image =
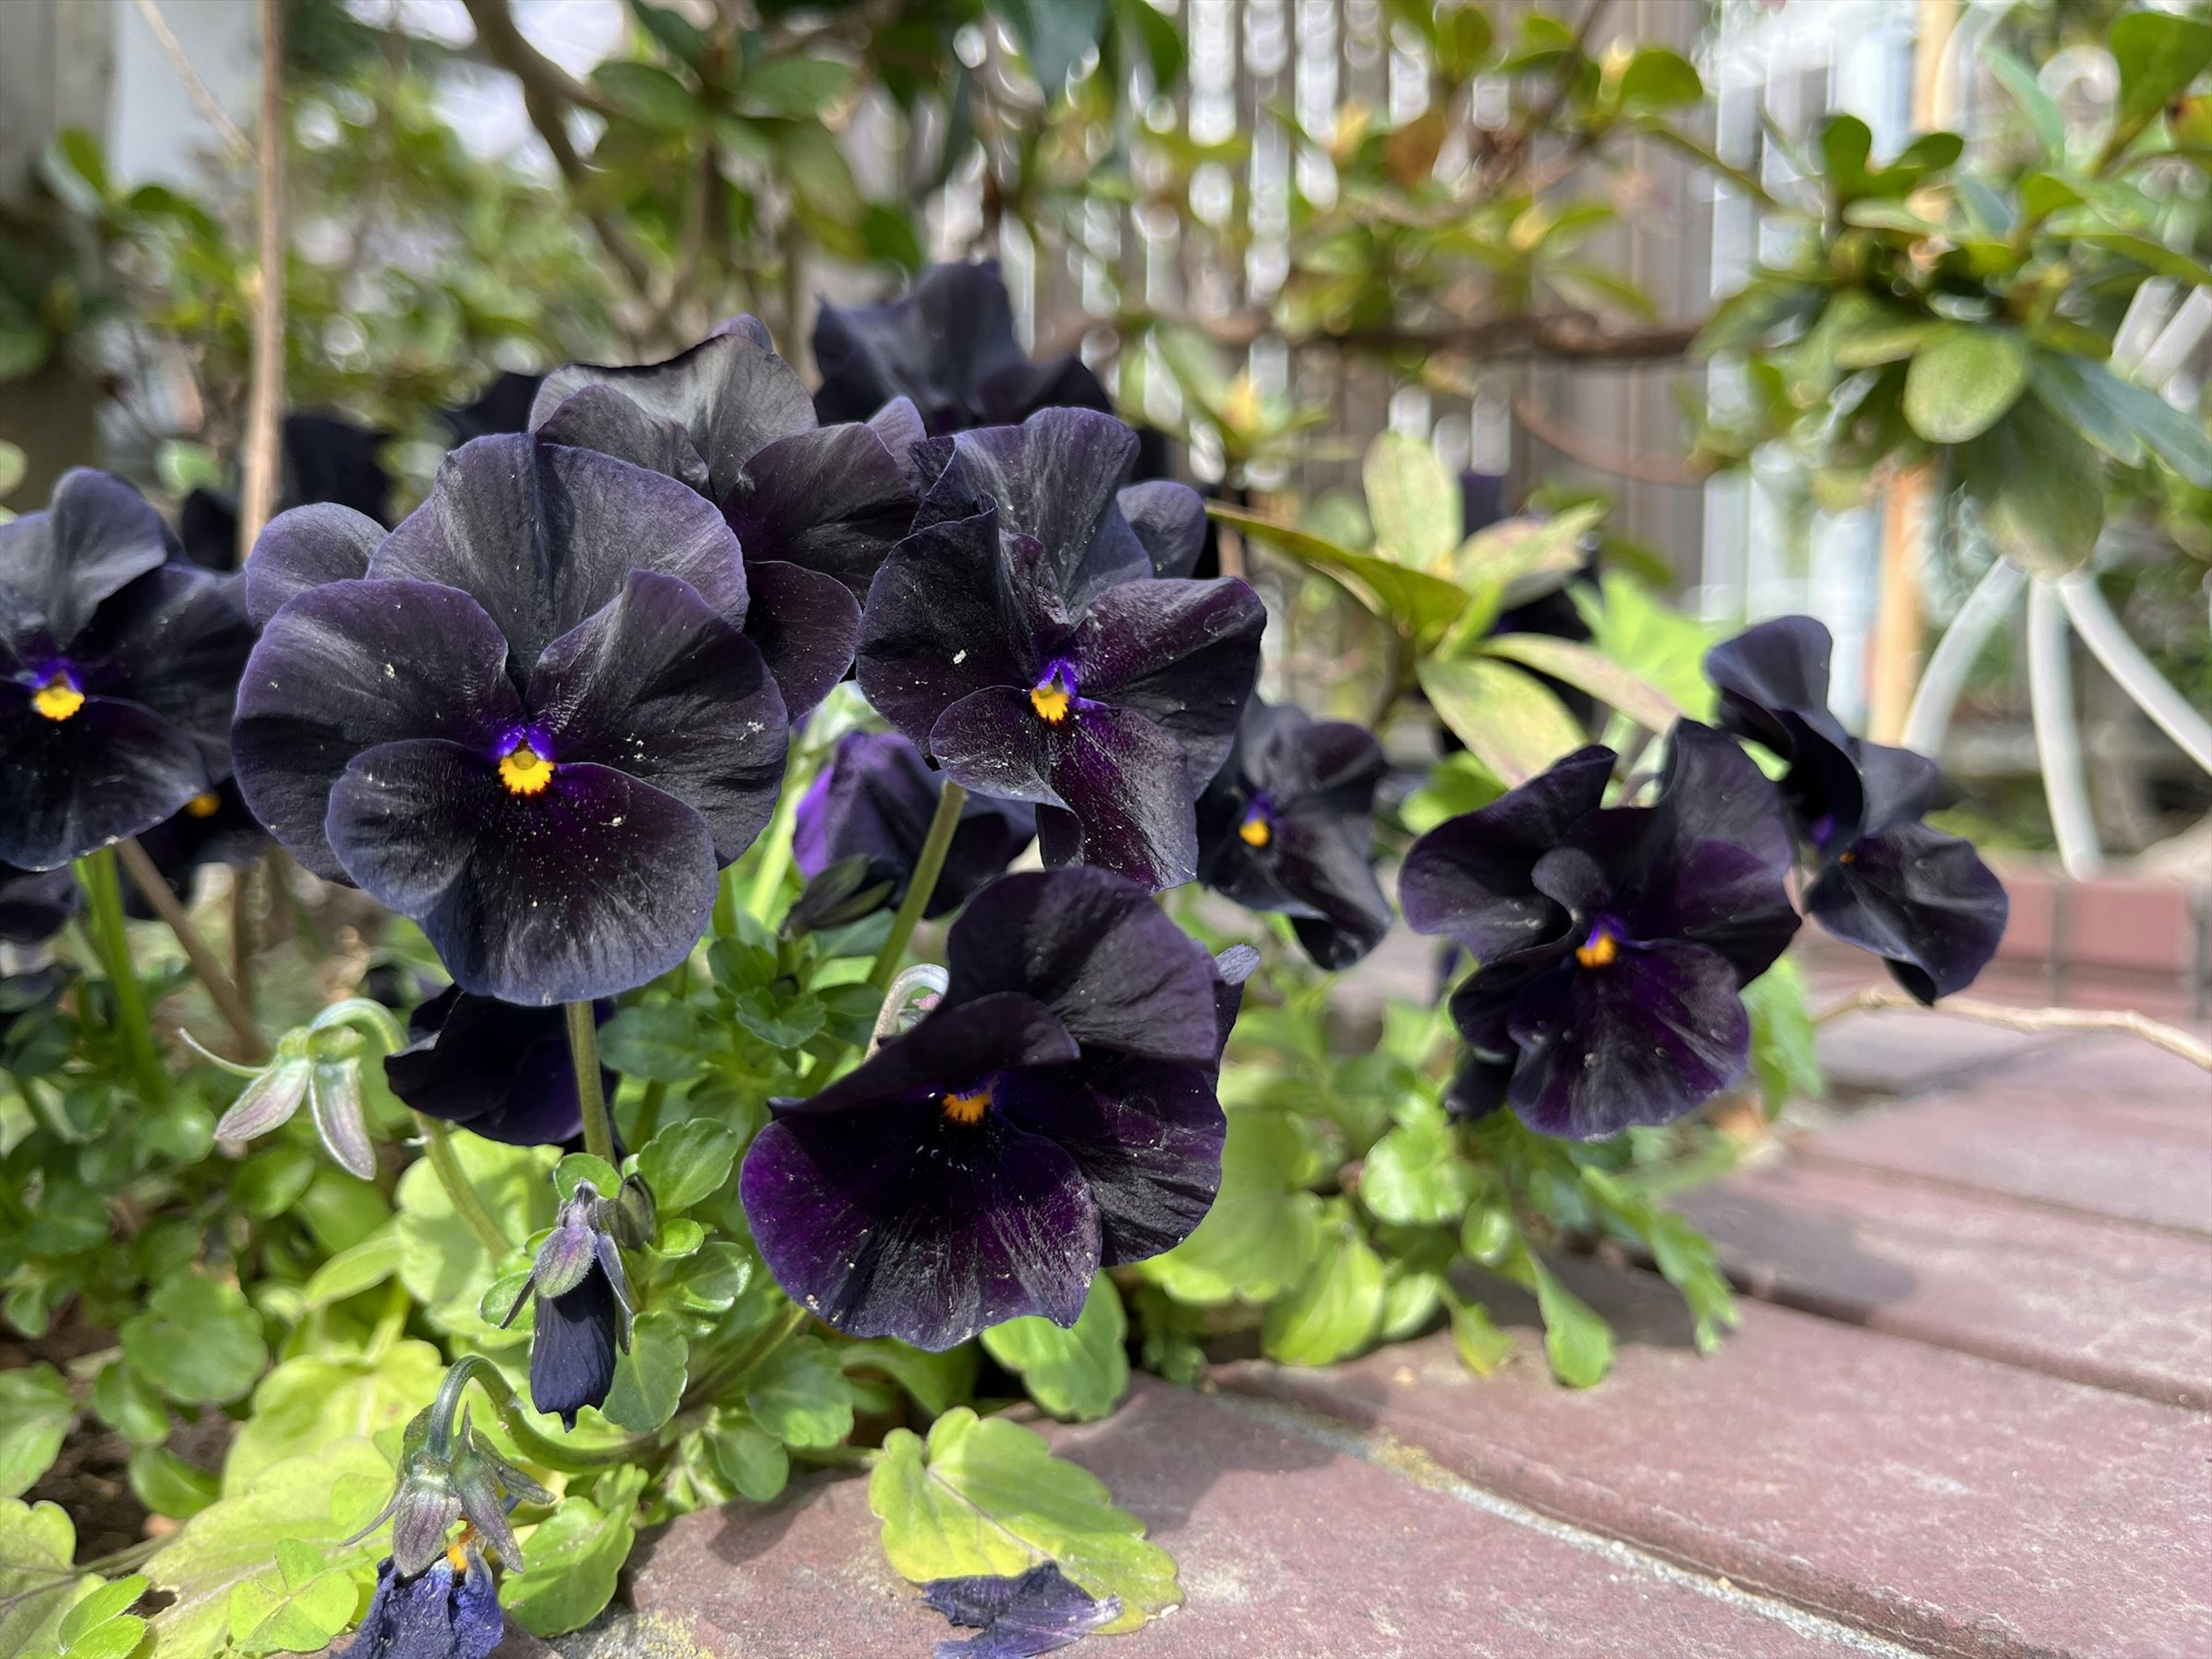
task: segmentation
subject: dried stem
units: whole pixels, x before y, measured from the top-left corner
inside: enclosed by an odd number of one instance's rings
[[[163,50],[196,108],[240,160],[251,160],[254,155],[254,147],[210,91],[167,21],[156,0],[135,0],[136,9]]]
[[[270,1050],[257,1025],[252,1011],[212,949],[197,933],[182,906],[153,861],[134,838],[125,838],[117,849],[135,884],[182,947],[195,972],[226,1023],[232,1028],[243,1058],[256,1064],[266,1059]]]
[[[281,492],[282,432],[285,392],[285,263],[287,246],[285,155],[287,132],[283,74],[287,0],[262,0],[258,158],[258,265],[252,339],[252,368],[239,521],[238,564],[243,565],[264,525],[273,514]]]
[[[1923,1005],[1902,990],[1887,985],[1868,988],[1814,1015],[1813,1023],[1819,1026],[1854,1012],[1893,1010],[1929,1012],[2024,1032],[2064,1030],[2119,1033],[2136,1036],[2212,1073],[2212,1045],[2185,1030],[2132,1011],[2090,1010],[2055,1006],[2024,1009],[1971,998],[1951,997],[1932,1006]]]

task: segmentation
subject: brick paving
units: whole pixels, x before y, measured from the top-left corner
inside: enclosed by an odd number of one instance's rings
[[[1713,1358],[1696,1354],[1677,1302],[1650,1276],[1581,1261],[1557,1265],[1621,1334],[1614,1375],[1594,1391],[1559,1389],[1544,1370],[1533,1312],[1510,1287],[1484,1286],[1523,1352],[1490,1380],[1468,1375],[1439,1334],[1318,1372],[1251,1361],[1218,1367],[1198,1392],[1146,1381],[1108,1423],[1050,1431],[1060,1450],[1096,1472],[1178,1559],[1188,1605],[1132,1637],[1093,1639],[1097,1659],[1448,1659],[1458,1656],[1932,1654],[1985,1659],[2212,1656],[2212,1079],[2130,1038],[2010,1033],[1913,1014],[1852,1015],[1821,1033],[1832,1100],[1791,1125],[1769,1158],[1685,1201],[1747,1293],[1742,1327]],[[923,1656],[949,1631],[881,1561],[861,1480],[817,1474],[771,1507],[690,1516],[640,1544],[627,1579],[627,1607],[557,1644],[568,1659]],[[2030,1001],[2039,988],[2025,973],[1996,988]],[[2091,1006],[2129,999],[2089,985],[2073,999]]]

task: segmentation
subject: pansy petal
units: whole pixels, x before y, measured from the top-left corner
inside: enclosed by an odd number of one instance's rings
[[[1007,1073],[1000,1083],[998,1102],[1013,1121],[1059,1144],[1079,1167],[1099,1209],[1103,1238],[1102,1265],[1110,1267],[1141,1261],[1175,1247],[1203,1221],[1218,1190],[1226,1121],[1216,1097],[1213,1078],[1205,1067],[1121,1056],[1074,1065]]]
[[[1045,549],[1058,589],[1072,613],[1079,611],[1099,593],[1121,582],[1153,575],[1152,560],[1118,508],[1117,494],[1127,483],[1138,447],[1135,433],[1115,417],[1088,409],[1043,409],[1017,427],[994,427],[961,433],[954,441],[969,487],[998,505],[1001,532],[1034,537]]]
[[[899,544],[882,565],[868,592],[856,654],[860,686],[872,705],[905,735],[926,746],[939,715],[959,699],[987,687],[1030,684],[1036,662],[1029,641],[1013,636],[1006,579],[994,514],[989,513],[921,528]]]
[[[1266,611],[1255,592],[1239,578],[1209,580],[1129,580],[1099,595],[1081,618],[1071,652],[1081,671],[1083,696],[1140,714],[1182,745],[1193,795],[1218,772],[1234,742],[1238,723],[1257,675]]]
[[[1074,1162],[1049,1139],[1022,1131],[994,1110],[972,1125],[953,1124],[934,1106],[916,1103],[866,1113],[781,1116],[761,1131],[744,1159],[740,1198],[763,1259],[792,1299],[838,1329],[855,1336],[890,1335],[931,1351],[944,1351],[1008,1318],[1037,1314],[1071,1327],[1079,1316],[1100,1258],[1099,1210]]]
[[[852,423],[793,434],[766,445],[748,459],[736,483],[722,498],[721,511],[751,561],[775,560],[797,564],[838,578],[858,600],[866,599],[871,582],[890,550],[911,527],[916,505],[915,494],[883,439],[866,424]]]
[[[245,611],[240,579],[173,562],[139,579],[110,599],[80,636],[70,653],[85,690],[140,704],[163,717],[198,742],[210,781],[228,777],[231,764],[229,733],[240,679],[255,635]]]
[[[785,768],[788,730],[781,697],[757,648],[739,629],[707,606],[687,584],[666,575],[633,570],[616,601],[549,647],[532,673],[532,714],[551,732],[556,769],[586,762],[617,769],[689,805],[708,823],[720,860],[729,863],[751,844],[772,814]]]
[[[380,544],[370,565],[373,579],[415,579],[458,587],[475,598],[507,639],[518,671],[536,661],[545,647],[619,595],[631,568],[643,568],[687,580],[712,609],[742,624],[747,603],[742,558],[735,538],[708,501],[675,480],[603,454],[519,435],[478,438],[447,456],[429,498]]]
[[[835,578],[796,564],[748,559],[747,575],[750,593],[744,630],[759,651],[779,688],[791,722],[799,722],[829,695],[852,665],[861,623],[861,610],[850,591]]]
[[[1624,945],[1604,968],[1548,975],[1534,982],[1515,1006],[1510,1024],[1522,1054],[1508,1095],[1521,1121],[1540,1133],[1577,1140],[1603,1138],[1635,1125],[1675,1121],[1741,1077],[1748,1065],[1750,1030],[1735,969],[1724,957],[1701,945],[1667,939],[1650,945]]]
[[[1942,779],[1936,761],[1908,749],[1876,744],[1861,740],[1851,744],[1863,787],[1865,807],[1860,834],[1868,837],[1918,819],[1935,807]]]
[[[727,326],[708,339],[663,362],[630,366],[565,365],[549,373],[532,407],[533,425],[588,385],[612,386],[648,413],[683,426],[709,470],[710,492],[717,500],[730,489],[746,460],[769,441],[815,426],[812,402],[797,373],[750,329]]]
[[[918,497],[927,483],[911,450],[928,435],[920,413],[911,398],[902,396],[890,400],[866,418],[866,423],[885,445],[908,487]]]
[[[824,1117],[888,1103],[933,1100],[940,1093],[969,1091],[1005,1067],[1060,1065],[1079,1058],[1077,1042],[1054,1013],[1035,998],[1018,992],[998,992],[933,1010],[906,1033],[887,1042],[862,1064],[809,1098],[775,1103],[778,1116]]]
[[[79,893],[73,873],[65,866],[43,872],[30,872],[0,864],[0,943],[27,945],[40,943],[61,929],[78,908]]]
[[[416,1111],[462,1126],[485,1138],[518,1145],[562,1145],[580,1134],[580,1116],[562,1012],[541,1007],[524,1007],[467,994],[451,985],[410,1013],[410,1045],[384,1060],[386,1080],[393,1093]],[[611,1098],[616,1076],[602,1067],[602,1083]]]
[[[1117,503],[1151,560],[1154,575],[1163,578],[1188,578],[1191,574],[1203,550],[1206,523],[1203,499],[1194,489],[1164,478],[1139,483],[1120,490]]]
[[[531,429],[544,442],[593,450],[676,479],[702,495],[709,490],[708,470],[682,423],[651,414],[623,392],[609,385],[594,384],[582,386],[534,423]]]
[[[1543,774],[1484,807],[1447,821],[1417,841],[1405,859],[1399,882],[1399,902],[1408,924],[1418,933],[1446,935],[1486,963],[1553,941],[1567,925],[1564,909],[1531,884],[1536,861],[1561,843],[1572,825],[1599,807],[1615,757],[1611,750],[1594,745],[1565,757]]]
[[[1075,867],[1011,873],[975,895],[947,932],[948,1007],[997,992],[1020,991],[1049,1006],[1082,1045],[1204,1066],[1214,1064],[1220,1048],[1214,1010],[1215,964],[1207,951],[1155,905],[1141,886],[1102,870]]]
[[[684,959],[706,926],[717,885],[712,834],[703,818],[679,800],[618,771],[592,763],[559,763],[543,788],[526,797],[507,791],[483,757],[448,742],[421,741],[382,744],[359,756],[331,793],[327,835],[343,867],[372,896],[416,921],[463,989],[516,1003],[544,1005],[614,995],[644,983]]]
[[[951,433],[982,421],[981,385],[990,374],[1024,361],[1014,333],[1011,301],[994,262],[941,264],[927,270],[907,295],[884,305],[844,307],[824,304],[817,313],[811,344],[822,385],[814,402],[823,422],[865,419],[894,398],[910,399],[932,433]]]
[[[1967,988],[1994,956],[2006,928],[2009,903],[2004,887],[1969,842],[1917,823],[1904,823],[1858,841],[1841,858],[1826,866],[1805,893],[1806,908],[1829,933],[1884,957],[1898,981],[1923,1004]]]
[[[471,1554],[467,1573],[453,1595],[451,1659],[487,1659],[500,1644],[504,1633],[503,1616],[493,1577],[481,1559]]]
[[[978,404],[983,425],[1020,422],[1041,410],[1057,407],[1079,408],[1110,413],[1113,401],[1095,373],[1074,353],[1047,360],[1012,363],[985,377],[978,389]]]
[[[91,619],[102,601],[167,560],[168,534],[155,509],[128,483],[109,474],[82,467],[64,471],[52,489],[47,507],[0,525],[0,635],[40,638],[50,647],[66,647]]]
[[[452,588],[423,582],[342,581],[319,586],[295,598],[273,617],[249,658],[240,687],[232,741],[240,787],[251,811],[304,866],[326,879],[349,879],[324,836],[330,792],[350,760],[367,747],[402,739],[442,738],[488,751],[522,712],[507,672],[507,646],[492,621],[469,596]]]
[[[1118,1597],[1095,1598],[1063,1575],[1056,1563],[1047,1561],[1016,1577],[934,1580],[924,1586],[925,1600],[956,1626],[981,1629],[981,1633],[967,1640],[939,1642],[934,1659],[1034,1659],[1066,1646],[1119,1618],[1121,1604]]]
[[[290,509],[271,519],[257,539],[244,569],[245,602],[254,629],[264,629],[282,605],[299,592],[329,581],[364,578],[374,550],[387,532],[382,525],[362,513],[331,502],[319,502]]]
[[[1825,712],[1828,706],[1832,639],[1826,625],[1808,616],[1785,616],[1764,622],[1711,648],[1705,660],[1705,674],[1721,693],[1723,724],[1790,759],[1793,736],[1778,718],[1778,711]]]
[[[538,1411],[561,1417],[566,1428],[573,1429],[582,1407],[603,1405],[611,1391],[615,1372],[621,1311],[611,1284],[602,1272],[592,1270],[573,1289],[559,1296],[537,1298],[530,1358],[531,1402]]]
[[[66,720],[51,720],[33,711],[29,696],[16,684],[0,681],[0,862],[32,871],[45,871],[160,823],[210,785],[201,745],[170,721],[136,703],[90,696]]]

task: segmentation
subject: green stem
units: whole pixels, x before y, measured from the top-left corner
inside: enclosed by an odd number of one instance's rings
[[[528,1421],[514,1389],[491,1362],[481,1355],[469,1355],[456,1362],[448,1372],[433,1407],[432,1443],[439,1449],[448,1443],[461,1393],[471,1379],[481,1384],[523,1455],[544,1466],[573,1473],[635,1462],[659,1447],[658,1435],[632,1436],[611,1446],[594,1448],[572,1447],[538,1431]]]
[[[737,911],[735,866],[720,872],[717,882],[717,892],[712,912],[712,929],[716,937],[726,937],[735,933]]]
[[[452,1146],[447,1126],[441,1121],[416,1112],[415,1121],[424,1140],[428,1157],[456,1212],[495,1261],[504,1256],[511,1247],[500,1225],[473,1187]]]
[[[586,1152],[611,1165],[616,1162],[615,1145],[604,1092],[596,1043],[596,1021],[593,1006],[589,1000],[566,1004],[567,1027],[582,1120]]]
[[[688,1399],[710,1403],[726,1389],[744,1379],[753,1369],[805,1326],[810,1316],[808,1310],[793,1302],[780,1316],[726,1360],[708,1364],[685,1391]]]
[[[152,1040],[147,1003],[130,953],[114,849],[108,846],[76,860],[75,872],[87,897],[88,932],[112,989],[121,1034],[143,1092],[149,1103],[167,1099],[167,1078]]]
[[[772,818],[762,839],[763,854],[745,908],[757,919],[765,922],[793,860],[793,828],[800,793],[799,787],[799,752],[794,744],[781,795]]]
[[[654,1080],[648,1083],[641,1098],[633,1125],[632,1143],[641,1148],[650,1141],[657,1130],[668,1086],[665,1081]]]
[[[906,893],[893,918],[890,928],[866,981],[878,990],[886,990],[902,966],[906,949],[939,879],[966,799],[966,790],[948,778],[945,781],[929,829]]]
[[[218,957],[191,926],[188,915],[153,861],[134,838],[125,838],[115,849],[137,888],[177,940],[216,1010],[232,1030],[243,1059],[256,1065],[268,1058],[268,1044],[258,1029],[251,1006],[237,982],[224,971]]]

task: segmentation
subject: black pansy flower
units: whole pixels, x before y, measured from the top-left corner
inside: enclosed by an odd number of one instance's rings
[[[248,604],[269,617],[242,684],[233,744],[246,804],[297,859],[322,877],[349,881],[420,924],[463,990],[520,1004],[592,1000],[640,985],[684,959],[707,923],[720,866],[740,854],[769,819],[783,770],[788,732],[782,699],[742,626],[749,596],[736,539],[709,505],[674,481],[603,454],[520,436],[481,438],[448,456],[428,501],[388,536],[336,507],[301,508],[273,520],[249,563]]]
[[[58,482],[49,507],[0,526],[0,861],[27,870],[46,871],[160,823],[227,777],[230,766],[227,732],[241,665],[252,640],[235,580],[171,560],[172,544],[158,515],[127,483],[103,473],[77,468]]]
[[[528,1278],[501,1325],[512,1323],[526,1301],[537,1298],[529,1377],[532,1403],[539,1412],[558,1415],[571,1430],[582,1407],[604,1404],[613,1382],[617,1352],[629,1349],[633,1310],[620,1252],[611,1230],[615,1206],[601,1199],[592,1183],[581,1181],[557,1212],[554,1230],[541,1247]]]
[[[378,456],[391,434],[366,428],[339,416],[295,413],[284,418],[282,439],[283,465],[280,504],[284,508],[310,503],[336,503],[382,522],[389,514],[392,483]],[[228,572],[238,564],[239,507],[234,495],[198,487],[187,495],[179,509],[179,536],[187,559],[204,568]]]
[[[1370,864],[1374,793],[1386,767],[1380,744],[1367,730],[1345,722],[1315,722],[1296,706],[1269,706],[1255,696],[1248,704],[1232,754],[1198,804],[1201,880],[1249,908],[1285,914],[1310,958],[1324,969],[1345,969],[1362,958],[1388,932],[1391,914]]]
[[[521,1006],[447,988],[415,1006],[408,1017],[408,1046],[385,1058],[385,1073],[390,1090],[410,1108],[490,1139],[517,1146],[567,1145],[581,1134],[581,1114],[562,1012],[552,1008]],[[595,1005],[595,1019],[601,1024],[613,1013],[613,1004],[602,1000]],[[603,1095],[612,1099],[616,1075],[602,1067]]]
[[[1224,1120],[1213,1091],[1223,1030],[1215,962],[1151,902],[1144,888],[1099,870],[1061,870],[1004,876],[972,897],[947,933],[949,987],[935,1010],[811,1099],[779,1101],[743,1164],[740,1192],[762,1256],[793,1301],[853,1335],[893,1335],[933,1351],[948,1348],[1007,1318],[1037,1314],[1072,1327],[1098,1268],[1143,1260],[1175,1246],[1202,1220],[1218,1187]]]
[[[1450,1011],[1470,1050],[1453,1091],[1453,1109],[1473,1116],[1507,1103],[1532,1129],[1573,1139],[1597,1139],[1633,1125],[1671,1122],[1733,1083],[1749,1063],[1749,1020],[1739,992],[1778,957],[1799,925],[1786,888],[1791,851],[1779,794],[1731,739],[1686,720],[1675,725],[1655,804],[1606,808],[1600,804],[1616,757],[1603,747],[1585,748],[1486,807],[1449,821],[1415,842],[1401,873],[1400,905],[1417,932],[1449,936],[1479,963],[1453,996]]]
[[[270,847],[270,837],[247,810],[234,780],[226,780],[213,789],[196,796],[172,817],[141,834],[139,842],[179,901],[189,901],[196,872],[204,866],[219,863],[238,871],[257,861]],[[124,898],[126,913],[139,920],[152,920],[156,914],[135,882],[125,885]]]
[[[2002,884],[1967,841],[1933,830],[1920,820],[1934,805],[1941,780],[1936,763],[1908,750],[1872,744],[1848,734],[1827,707],[1832,640],[1826,627],[1808,617],[1787,617],[1764,623],[1714,648],[1706,657],[1706,674],[1720,691],[1723,728],[1761,744],[1790,764],[1782,787],[1794,824],[1816,872],[1803,894],[1806,910],[1830,933],[1884,958],[1898,982],[1924,1004],[1966,988],[1994,956],[2006,927],[2009,902]]]
[[[1160,496],[1134,524],[1118,504],[1136,439],[1121,422],[1087,410],[1047,410],[1018,428],[988,428],[918,447],[942,469],[913,534],[892,551],[871,588],[858,654],[860,685],[872,704],[966,788],[1035,805],[1047,863],[1089,862],[1162,889],[1193,879],[1199,854],[1194,802],[1225,759],[1256,672],[1265,610],[1242,580],[1157,579],[1152,573],[1196,553],[1201,521],[1176,509],[1164,492],[1192,493],[1175,484],[1143,487]]]
[[[1118,1597],[1095,1598],[1063,1574],[1057,1564],[1048,1560],[1015,1577],[983,1576],[934,1580],[922,1586],[927,1604],[957,1626],[978,1630],[980,1633],[969,1638],[939,1642],[934,1659],[1033,1659],[1063,1648],[1119,1619],[1122,1606]]]
[[[0,944],[38,945],[59,931],[76,911],[80,892],[73,874],[66,866],[43,872],[26,871],[0,864]]]
[[[346,1654],[362,1659],[486,1659],[502,1638],[503,1620],[489,1568],[475,1546],[457,1544],[442,1553],[431,1566],[410,1577],[401,1575],[392,1558],[380,1563],[373,1600]]]
[[[896,904],[902,897],[923,847],[944,783],[910,741],[898,733],[854,732],[841,738],[830,764],[817,777],[797,807],[793,836],[794,860],[810,879],[842,860],[865,855],[871,880],[891,883],[883,902]],[[1027,805],[972,793],[967,799],[924,915],[933,918],[954,909],[1020,854],[1036,833],[1035,809]]]
[[[738,318],[702,343],[662,363],[617,368],[571,363],[547,375],[534,400],[531,427],[544,440],[599,450],[678,479],[716,504],[740,543],[754,599],[745,625],[777,678],[794,720],[817,704],[850,667],[860,602],[890,547],[910,528],[916,503],[906,451],[922,435],[910,409],[892,409],[878,422],[819,427],[805,385],[752,318]]]

